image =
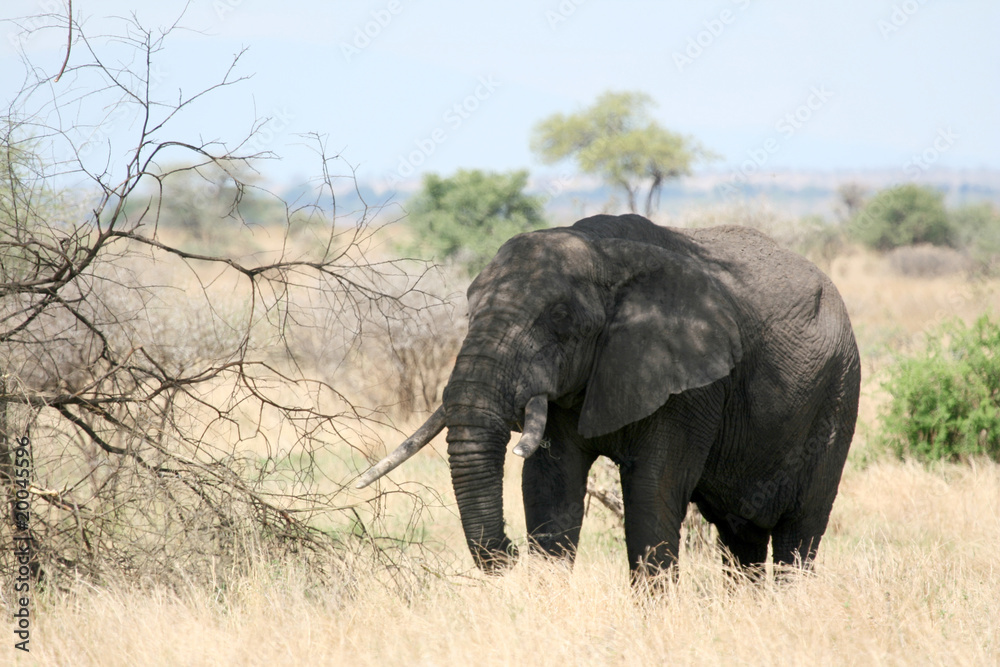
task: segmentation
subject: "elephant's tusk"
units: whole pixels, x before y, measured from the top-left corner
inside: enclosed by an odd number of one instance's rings
[[[525,423],[520,440],[513,450],[515,454],[525,458],[530,457],[541,445],[547,419],[548,397],[543,394],[532,396],[525,408]]]
[[[356,484],[356,488],[360,489],[366,487],[392,470],[415,454],[439,433],[443,430],[446,424],[444,406],[438,408],[424,424],[411,436],[392,452],[364,473]]]

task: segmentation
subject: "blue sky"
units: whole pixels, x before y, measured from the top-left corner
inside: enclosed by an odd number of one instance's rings
[[[220,93],[177,123],[178,135],[233,139],[257,117],[272,117],[265,145],[284,159],[261,167],[268,178],[281,183],[316,174],[316,161],[301,146],[301,133],[318,132],[357,169],[360,180],[377,181],[429,171],[447,174],[459,168],[546,170],[527,149],[531,126],[551,113],[577,111],[605,90],[642,90],[656,100],[655,117],[667,128],[693,136],[723,158],[711,168],[731,171],[758,159],[763,169],[911,171],[914,157],[932,157],[935,169],[1000,169],[1000,2],[982,0],[845,0],[825,3],[784,0],[720,0],[715,2],[575,0],[489,3],[425,0],[270,2],[255,0],[193,0],[180,22],[193,30],[174,33],[159,57],[159,91],[168,99],[221,76],[234,52],[249,47],[237,71],[253,78]],[[142,3],[77,0],[73,8],[91,34],[115,30],[110,17],[134,12],[147,27],[171,23],[185,7],[181,2]],[[46,71],[57,72],[65,50],[65,33],[47,30],[20,42],[33,63]],[[0,92],[6,104],[19,88],[24,74],[16,65],[16,26],[5,24]],[[58,0],[4,1],[0,18],[24,17],[63,5]]]

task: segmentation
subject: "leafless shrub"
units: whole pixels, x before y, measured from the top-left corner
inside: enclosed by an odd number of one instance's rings
[[[386,277],[399,299],[383,305],[377,313],[346,308],[338,299],[319,299],[295,314],[297,326],[288,335],[289,346],[298,362],[312,367],[324,378],[340,387],[350,387],[352,399],[368,405],[379,406],[389,417],[404,418],[416,412],[433,410],[439,404],[441,390],[446,382],[465,331],[464,313],[461,306],[466,278],[442,268],[408,262],[405,269],[421,276],[418,289],[413,289],[411,276],[407,273]]]
[[[172,136],[175,121],[207,94],[238,83],[238,54],[220,83],[194,94],[154,91],[154,63],[173,27],[154,33],[127,19],[121,34],[92,40],[74,20],[77,49],[87,60],[64,68],[59,85],[26,61],[29,82],[3,115],[0,139],[0,484],[9,504],[15,500],[13,442],[31,440],[31,522],[16,521],[13,511],[0,524],[4,545],[18,532],[33,544],[35,570],[58,582],[60,572],[99,579],[110,574],[217,583],[227,573],[243,571],[253,559],[305,558],[318,576],[344,577],[344,554],[366,545],[370,556],[391,563],[406,539],[383,540],[371,527],[380,507],[340,506],[337,494],[355,475],[354,457],[376,442],[379,410],[358,404],[351,389],[330,383],[297,345],[302,330],[334,339],[341,357],[373,331],[385,331],[410,310],[413,299],[429,299],[405,266],[371,257],[371,239],[380,232],[379,211],[366,206],[348,217],[336,209],[334,159],[327,156],[322,138],[313,136],[322,173],[315,183],[316,200],[294,205],[278,201],[285,232],[274,253],[241,258],[191,247],[163,231],[165,184],[179,173],[226,173],[233,219],[241,221],[241,203],[254,186],[244,175],[270,153],[250,149],[257,124],[237,146]],[[109,144],[107,123],[125,118],[136,130],[125,156]],[[304,246],[293,238],[292,223],[304,217],[322,221],[323,236]],[[59,16],[32,22],[33,29],[58,26]],[[126,49],[131,58],[106,57],[106,50]],[[11,568],[10,552],[4,549],[0,565]]]
[[[439,269],[429,276],[427,293],[407,295],[406,301],[410,307],[406,317],[399,317],[388,323],[384,330],[366,339],[361,355],[378,366],[377,376],[386,377],[386,382],[380,383],[381,393],[376,392],[371,398],[380,403],[392,406],[395,413],[401,415],[433,410],[440,404],[442,391],[448,379],[467,327],[466,315],[464,311],[464,279],[457,273]]]
[[[955,249],[927,244],[922,244],[911,246],[903,246],[892,250],[887,253],[889,264],[893,271],[904,276],[928,278],[940,277],[972,271],[972,263],[967,256]]]

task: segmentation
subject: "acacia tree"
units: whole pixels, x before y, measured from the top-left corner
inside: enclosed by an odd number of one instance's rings
[[[417,280],[391,261],[371,261],[365,251],[378,228],[367,206],[344,222],[336,213],[333,170],[320,137],[314,135],[321,172],[314,199],[295,206],[281,202],[283,239],[272,254],[245,259],[197,252],[160,228],[164,184],[180,173],[226,173],[232,197],[228,205],[236,219],[254,162],[272,155],[254,148],[254,134],[269,122],[261,118],[234,144],[177,136],[176,124],[199,100],[240,83],[238,54],[216,84],[194,94],[156,89],[156,61],[175,26],[152,32],[131,18],[118,34],[91,39],[75,19],[63,16],[32,20],[31,30],[70,29],[73,55],[56,78],[25,60],[29,84],[9,103],[0,126],[0,486],[10,502],[14,493],[13,443],[30,434],[33,463],[28,491],[34,505],[30,523],[0,522],[0,532],[28,530],[37,561],[50,573],[65,569],[98,575],[106,569],[149,575],[211,578],[237,568],[261,549],[321,553],[319,568],[334,566],[328,551],[356,534],[375,542],[356,506],[339,507],[335,495],[355,474],[349,462],[320,474],[316,457],[374,441],[369,428],[379,412],[360,406],[326,378],[312,376],[300,342],[309,337],[322,340],[325,356],[345,355],[367,332],[406,317]],[[303,246],[290,235],[290,220],[303,216],[324,221],[310,228],[324,232]],[[346,535],[336,530],[341,513],[352,528]],[[111,140],[128,130],[127,149]],[[315,521],[322,514],[326,530],[318,530]]]
[[[646,191],[644,210],[647,216],[658,208],[660,192],[665,182],[690,174],[692,164],[699,160],[707,160],[716,157],[691,138],[669,131],[657,123],[648,113],[653,101],[649,95],[637,92],[605,92],[591,106],[574,114],[557,113],[539,122],[532,131],[531,149],[546,165],[572,158],[583,173],[596,175],[626,192],[630,211],[638,213],[638,200],[644,187]]]

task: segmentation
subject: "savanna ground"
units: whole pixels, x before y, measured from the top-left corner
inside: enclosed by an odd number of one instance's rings
[[[873,445],[884,395],[879,382],[896,352],[919,350],[922,332],[949,316],[970,320],[989,309],[1000,313],[1000,279],[971,279],[962,273],[933,277],[903,275],[884,257],[850,248],[821,263],[839,287],[850,311],[864,359],[864,382],[858,430],[814,574],[785,585],[733,585],[709,541],[710,529],[691,521],[681,561],[679,582],[658,599],[635,595],[629,587],[622,531],[617,519],[595,500],[584,522],[579,558],[573,571],[524,556],[507,576],[493,578],[479,575],[467,554],[452,493],[442,437],[380,485],[386,493],[373,520],[367,502],[379,489],[340,493],[341,505],[355,505],[363,524],[421,544],[397,553],[395,568],[358,555],[347,559],[338,583],[319,585],[295,562],[257,562],[239,577],[219,572],[220,585],[162,585],[153,580],[95,586],[82,580],[35,593],[30,656],[13,650],[9,633],[3,662],[63,665],[210,665],[255,664],[401,665],[732,664],[998,664],[1000,657],[1000,466],[985,460],[927,467],[882,456]],[[505,483],[506,516],[512,536],[524,536],[518,457],[508,456]],[[330,480],[345,480],[367,463],[354,453],[317,461]],[[390,449],[402,438],[399,432],[386,427],[378,434]],[[418,415],[399,429],[420,423]]]

